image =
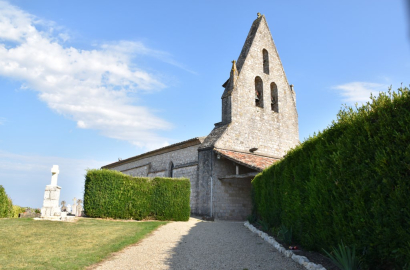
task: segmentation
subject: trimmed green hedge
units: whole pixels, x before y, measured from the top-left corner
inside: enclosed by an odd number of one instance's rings
[[[252,182],[253,194],[254,214],[261,220],[268,223],[270,227],[277,228],[282,225],[292,229],[294,240],[306,248],[321,251],[337,245],[342,240],[347,245],[355,245],[359,255],[363,255],[365,266],[369,269],[397,269],[410,268],[410,98],[409,88],[401,88],[396,92],[382,93],[377,97],[371,97],[372,101],[355,109],[347,107],[339,112],[337,121],[322,132],[310,138],[287,154],[285,158],[256,176]]]
[[[12,217],[13,213],[13,207],[11,199],[8,197],[3,186],[1,184],[0,187],[0,218]]]
[[[159,220],[166,220],[187,221],[190,216],[190,183],[189,179],[183,178],[178,179],[172,178],[157,178],[133,177],[117,171],[103,169],[101,170],[94,169],[88,171],[86,175],[84,198],[84,210],[86,215],[90,217],[127,219],[134,219],[139,220],[147,218],[153,218]]]

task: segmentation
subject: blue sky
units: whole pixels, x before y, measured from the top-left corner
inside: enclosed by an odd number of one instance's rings
[[[371,92],[386,91],[390,84],[394,89],[410,83],[410,31],[405,2],[397,0],[363,1],[161,1],[36,1],[18,0],[7,2],[0,0],[0,181],[15,204],[23,206],[41,207],[44,189],[51,179],[51,167],[55,164],[60,166],[59,184],[62,188],[61,199],[68,201],[83,194],[85,168],[98,168],[103,165],[169,144],[199,136],[206,136],[221,117],[221,86],[228,78],[232,60],[237,59],[252,23],[258,11],[265,15],[290,83],[295,85],[301,141],[330,124],[343,104],[367,101]]]

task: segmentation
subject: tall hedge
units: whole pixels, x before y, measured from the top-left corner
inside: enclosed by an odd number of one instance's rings
[[[13,212],[13,207],[11,199],[8,197],[3,186],[1,184],[0,187],[0,218],[11,217]]]
[[[363,255],[365,266],[369,269],[397,269],[410,268],[410,113],[410,96],[408,88],[401,88],[396,92],[382,93],[377,97],[371,97],[371,101],[360,107],[343,109],[339,112],[337,121],[322,132],[310,138],[287,154],[284,159],[262,172],[252,181],[254,210],[256,215],[272,227],[285,226],[292,229],[294,239],[306,248],[321,251],[323,247],[328,250],[342,241],[348,245],[355,245],[359,255]]]
[[[159,220],[170,220],[185,221],[189,219],[190,215],[190,183],[189,179],[183,178],[178,179],[172,178],[155,178],[133,177],[117,171],[102,169],[103,170],[94,169],[87,172],[85,181],[84,204],[84,210],[86,215],[92,217],[130,219],[134,219],[139,220],[147,218],[153,218]]]

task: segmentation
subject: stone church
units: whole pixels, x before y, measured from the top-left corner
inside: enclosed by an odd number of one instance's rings
[[[243,220],[251,213],[251,181],[254,176],[283,157],[288,150],[299,143],[298,124],[298,116],[296,108],[296,96],[292,85],[289,85],[268,25],[264,16],[259,14],[252,25],[238,59],[232,62],[229,79],[223,84],[222,103],[222,121],[217,123],[208,136],[194,138],[101,167],[105,169],[117,170],[129,175],[151,177],[161,176],[168,177],[188,177],[191,182],[191,213],[195,215],[208,216],[218,219]]]

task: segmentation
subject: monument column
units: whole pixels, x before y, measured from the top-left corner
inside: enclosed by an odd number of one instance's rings
[[[58,216],[58,218],[61,214],[61,210],[59,206],[60,193],[61,189],[57,184],[59,169],[58,165],[53,165],[53,166],[51,170],[52,175],[51,180],[51,184],[46,186],[46,187],[44,195],[43,206],[41,210],[41,216],[42,218],[47,217],[51,217]]]
[[[75,196],[73,200],[72,210],[71,214],[75,215],[76,217],[77,215],[77,203],[76,205],[77,200]]]

